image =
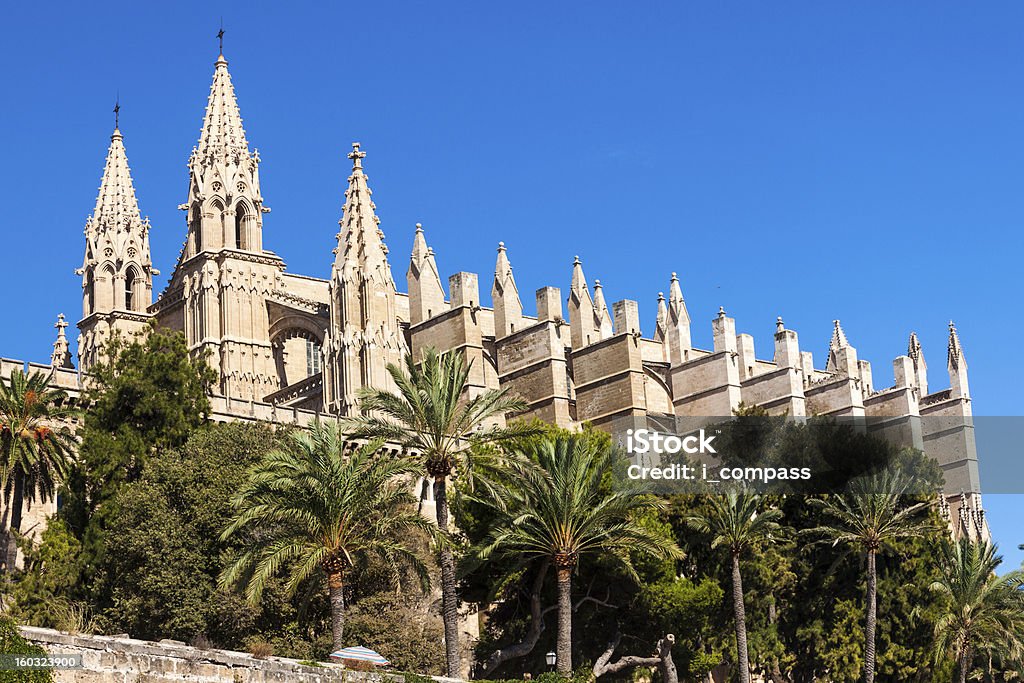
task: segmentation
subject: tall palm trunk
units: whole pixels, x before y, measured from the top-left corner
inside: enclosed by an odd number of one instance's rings
[[[865,656],[865,683],[873,683],[875,676],[875,636],[877,616],[877,610],[876,606],[877,592],[876,554],[874,550],[869,549],[867,556],[867,568],[868,572],[867,593],[866,639]]]
[[[961,654],[958,664],[958,677],[959,683],[966,683],[967,677],[970,667],[970,663],[972,655],[971,649],[968,645]]]
[[[328,574],[329,597],[332,623],[333,650],[338,650],[344,648],[343,637],[345,618],[344,583],[342,573],[335,571]]]
[[[739,553],[735,552],[732,555],[733,562],[732,575],[734,608],[738,661],[739,677],[740,683],[750,683],[750,672],[748,656],[747,637],[745,622],[745,616],[744,597],[740,567]]]
[[[572,675],[572,656],[571,652],[572,640],[572,610],[571,595],[572,567],[559,567],[557,575],[558,595],[558,627],[556,653],[557,657],[557,670],[559,674],[568,677]]]
[[[451,678],[459,678],[461,675],[455,566],[452,550],[446,545],[440,549],[439,561],[441,572],[442,609],[445,637],[447,676]],[[448,506],[446,480],[445,476],[439,475],[434,478],[434,493],[437,525],[440,530],[447,530],[449,511]]]
[[[20,532],[23,518],[25,479],[24,473],[18,469],[13,474],[13,491],[10,502],[10,526],[6,533],[4,552],[4,563],[7,569],[14,569],[17,557],[16,532]]]

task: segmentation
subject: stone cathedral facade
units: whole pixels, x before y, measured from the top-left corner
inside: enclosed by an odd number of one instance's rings
[[[501,386],[529,401],[528,416],[569,427],[587,421],[610,430],[613,421],[728,416],[742,404],[796,417],[814,414],[874,418],[877,425],[905,432],[905,441],[938,457],[947,481],[944,510],[956,533],[988,535],[981,503],[966,359],[955,327],[950,322],[946,358],[949,388],[934,389],[917,335],[910,333],[907,350],[893,360],[894,383],[876,383],[871,364],[860,357],[836,320],[822,368],[780,317],[775,321],[774,346],[759,358],[751,335],[737,332],[736,322],[721,308],[710,321],[714,347],[702,350],[691,345],[691,317],[676,273],[668,279],[668,297],[658,294],[656,329],[642,333],[638,302],[625,300],[609,303],[599,280],[588,281],[580,258],[567,262],[568,290],[548,285],[535,291],[536,315],[526,314],[506,246],[498,242],[493,279],[462,271],[443,279],[421,226],[412,231],[409,260],[394,255],[385,243],[365,168],[367,153],[355,142],[329,280],[293,274],[263,240],[264,219],[269,219],[260,181],[261,156],[250,147],[225,57],[217,58],[199,140],[188,159],[188,193],[180,207],[184,215],[184,242],[164,291],[154,294],[148,219],[142,219],[120,131],[112,134],[96,205],[85,224],[84,260],[80,269],[83,303],[76,370],[61,318],[50,368],[56,382],[76,397],[83,377],[114,333],[132,335],[151,322],[183,332],[191,349],[206,352],[220,379],[211,399],[215,418],[305,423],[319,414],[346,415],[356,410],[356,395],[361,386],[388,387],[386,365],[428,347],[464,353],[472,364],[471,393]],[[392,262],[406,269],[403,283],[395,283]],[[481,288],[490,287],[491,308],[481,302]],[[958,429],[942,428],[943,419],[958,423]],[[4,376],[16,361],[3,361]]]

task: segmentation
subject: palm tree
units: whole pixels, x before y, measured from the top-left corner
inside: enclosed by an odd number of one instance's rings
[[[8,384],[0,380],[0,487],[10,514],[9,529],[16,533],[21,531],[24,501],[38,497],[44,503],[54,498],[59,483],[65,479],[72,464],[77,443],[69,425],[78,412],[69,405],[66,393],[50,386],[51,376],[40,372],[34,372],[27,377],[19,367],[11,371]],[[9,533],[4,559],[8,564],[12,561],[13,539]]]
[[[865,683],[873,683],[875,675],[875,662],[877,611],[877,578],[876,559],[878,554],[896,540],[918,536],[931,526],[926,518],[919,514],[932,503],[926,501],[906,505],[904,499],[911,483],[897,474],[886,473],[856,480],[849,486],[848,493],[830,496],[826,499],[810,499],[811,504],[822,509],[833,523],[806,530],[806,534],[819,536],[822,541],[831,541],[833,547],[842,544],[859,549],[867,555],[867,582],[865,640]]]
[[[414,570],[426,584],[428,572],[419,556],[402,540],[413,530],[433,531],[433,526],[415,511],[415,498],[410,494],[407,478],[416,472],[416,464],[407,459],[378,455],[379,442],[353,447],[337,423],[314,422],[308,431],[298,430],[287,435],[285,445],[268,453],[252,472],[248,484],[234,497],[235,515],[221,537],[223,541],[244,532],[249,547],[220,574],[221,587],[243,586],[247,601],[258,604],[269,578],[282,571],[288,571],[287,593],[292,596],[306,580],[321,570],[328,583],[334,649],[343,648],[345,575],[360,561],[374,557],[383,561],[397,582],[402,565]]]
[[[680,559],[683,553],[674,542],[640,525],[636,520],[636,515],[662,509],[661,503],[635,484],[616,484],[613,488],[608,482],[617,456],[610,446],[583,435],[545,437],[522,449],[521,459],[512,460],[510,475],[496,484],[492,496],[482,501],[498,513],[491,532],[478,553],[482,560],[497,555],[516,557],[522,562],[541,558],[556,568],[558,595],[557,670],[566,677],[572,673],[571,639],[573,606],[571,600],[572,576],[583,555],[605,552],[618,559],[635,578],[629,553],[641,553],[665,559]]]
[[[732,563],[732,582],[739,676],[741,683],[750,683],[750,674],[743,589],[740,559],[745,552],[763,541],[779,535],[781,528],[778,522],[783,513],[777,509],[761,510],[761,496],[732,489],[722,495],[708,495],[708,511],[704,514],[693,515],[687,518],[688,525],[698,531],[712,536],[711,547],[715,548],[724,546],[729,550]]]
[[[489,421],[527,408],[525,402],[510,396],[506,390],[488,390],[473,398],[462,399],[468,384],[470,368],[461,352],[440,353],[428,348],[418,364],[410,353],[406,356],[404,369],[391,363],[387,369],[397,388],[397,393],[367,387],[361,393],[359,405],[364,414],[350,419],[349,423],[355,435],[383,439],[398,444],[419,461],[423,474],[432,479],[437,527],[442,530],[448,530],[449,514],[447,478],[456,472],[472,482],[476,464],[473,457],[479,445],[505,441],[530,432],[522,427],[484,429],[483,425]],[[448,677],[458,678],[461,674],[454,554],[449,544],[440,544],[439,554],[441,577],[442,603]]]
[[[931,585],[931,589],[943,597],[943,610],[935,625],[935,657],[937,662],[950,652],[956,657],[959,682],[965,683],[974,655],[983,652],[1008,658],[1019,657],[1024,648],[1024,593],[1020,590],[1024,582],[1024,575],[1019,569],[1001,577],[994,574],[1002,559],[996,552],[996,547],[986,541],[973,542],[965,537],[956,542],[943,544],[940,552],[942,577]]]

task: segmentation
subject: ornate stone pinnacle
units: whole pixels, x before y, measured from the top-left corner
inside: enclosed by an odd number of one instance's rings
[[[366,155],[366,153],[360,150],[361,143],[357,142],[353,142],[352,145],[353,150],[346,156],[353,161],[353,170],[362,170],[361,161]]]

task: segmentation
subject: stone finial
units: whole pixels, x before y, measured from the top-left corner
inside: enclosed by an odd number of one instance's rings
[[[57,322],[53,325],[57,330],[57,337],[53,345],[53,350],[51,358],[51,365],[54,370],[61,368],[73,368],[68,341],[66,337],[65,330],[68,324],[63,313],[58,315]]]
[[[712,322],[713,340],[713,349],[716,353],[724,351],[737,352],[737,338],[735,324],[735,319],[727,317],[724,307],[720,306],[718,314]]]
[[[915,332],[911,332],[908,342],[908,351],[907,355],[911,360],[913,372],[913,384],[919,389],[921,397],[928,394],[927,366],[923,353],[921,344]]]
[[[667,308],[665,337],[667,344],[667,359],[671,366],[676,366],[688,360],[691,349],[690,319],[676,271],[671,273]]]
[[[601,339],[607,338],[613,335],[614,328],[612,320],[605,298],[600,280],[595,279],[594,284],[593,304],[594,310],[595,324]]]
[[[957,369],[964,360],[963,353],[956,326],[951,319],[949,325],[948,354],[948,363],[950,368]]]
[[[347,154],[347,156],[353,163],[353,171],[362,170],[362,159],[366,156],[365,152],[361,151],[361,142],[352,142],[352,151]]]
[[[491,292],[494,309],[495,336],[499,339],[505,337],[522,328],[522,305],[504,242],[499,242],[495,271],[494,281]]]
[[[799,347],[798,334],[793,330],[787,330],[782,317],[777,315],[776,324],[776,331],[774,337],[774,362],[780,367],[802,368],[802,356]]]
[[[422,225],[418,222],[415,227],[414,241],[407,276],[409,296],[410,323],[415,325],[434,316],[447,309],[443,287],[432,248],[427,245]]]
[[[574,257],[571,283],[568,298],[568,309],[571,343],[573,349],[583,348],[604,339],[596,311],[596,297],[598,289],[596,287],[594,297],[591,296],[579,256]]]
[[[848,347],[849,343],[845,334],[841,326],[840,320],[837,319],[833,321],[834,327],[830,343],[830,350],[837,351],[842,348]]]
[[[839,320],[835,319],[833,323],[833,331],[829,348],[829,355],[826,367],[827,371],[850,377],[859,377],[858,363],[856,349],[850,345]]]
[[[968,376],[967,371],[968,366],[955,324],[950,320],[949,327],[948,354],[947,365],[952,396],[959,398],[969,398]]]

